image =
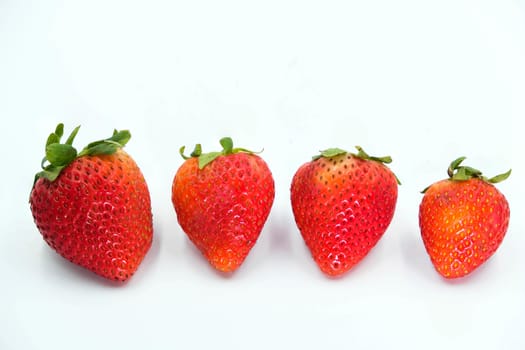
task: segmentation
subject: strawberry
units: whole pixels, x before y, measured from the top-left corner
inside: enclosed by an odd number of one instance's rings
[[[177,171],[172,184],[172,201],[180,226],[213,267],[220,271],[227,272],[235,271],[243,262],[256,242],[268,216],[274,200],[274,180],[268,167],[262,158],[250,151],[240,148],[234,148],[231,138],[224,138],[219,141],[224,149],[220,152],[202,153],[201,147],[198,143],[190,157],[184,156],[184,147],[180,148],[180,153],[186,160]]]
[[[301,166],[294,175],[291,185],[291,203],[296,223],[307,246],[310,250],[313,258],[322,271],[329,276],[336,276],[344,274],[364,258],[384,234],[393,217],[397,200],[398,179],[384,163],[391,163],[391,157],[372,157],[365,153],[361,147],[356,147],[359,153],[355,154],[336,148],[323,151],[311,161]]]
[[[467,166],[460,165],[466,157],[460,157],[451,163],[448,169],[449,178],[437,182],[428,187],[423,191],[424,195],[419,210],[419,224],[424,245],[433,265],[439,274],[449,279],[462,277],[469,274],[490,258],[500,246],[508,228],[510,213],[509,205],[505,197],[493,184],[505,180],[509,176],[511,171],[488,179],[478,170]]]
[[[140,170],[134,161],[122,148],[127,143],[131,136],[128,131],[115,131],[110,138],[91,143],[79,153],[72,145],[79,128],[75,129],[64,144],[59,143],[63,133],[63,124],[59,124],[47,140],[44,158],[42,164],[43,170],[36,175],[30,198],[30,208],[37,227],[46,242],[59,254],[72,262],[111,280],[124,281],[133,275],[150,247],[153,233],[151,205],[148,187]]]

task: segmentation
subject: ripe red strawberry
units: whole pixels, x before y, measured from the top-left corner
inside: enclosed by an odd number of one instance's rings
[[[364,258],[380,239],[392,220],[396,205],[398,180],[388,167],[383,164],[392,162],[390,157],[377,158],[369,156],[358,146],[358,154],[352,154],[340,149],[328,149],[299,168],[293,178],[291,186],[291,203],[296,223],[306,244],[310,250],[314,260],[325,274],[335,276],[345,273]]]
[[[500,245],[507,231],[510,215],[509,205],[505,197],[493,184],[505,180],[510,175],[510,171],[487,180],[479,170],[465,166],[459,166],[466,157],[461,157],[452,162],[448,170],[449,178],[436,182],[423,191],[424,195],[419,210],[419,222],[422,238],[427,252],[436,270],[445,278],[458,278],[469,274],[491,257]]]
[[[63,124],[59,124],[54,132],[49,137],[46,144],[46,155],[42,164],[43,170],[36,175],[30,198],[30,206],[34,220],[45,241],[63,257],[100,275],[109,279],[123,281],[131,277],[138,267],[151,245],[153,231],[151,206],[148,188],[141,171],[133,160],[122,148],[128,141],[131,136],[128,131],[114,131],[113,136],[107,139],[91,143],[78,154],[72,143],[80,127],[75,128],[64,145],[60,143],[63,132]]]
[[[172,184],[172,200],[179,223],[189,238],[216,269],[225,272],[232,272],[240,266],[257,240],[268,216],[274,199],[274,180],[268,167],[262,158],[245,149],[234,148],[231,138],[223,138],[220,142],[223,148],[222,152],[202,153],[200,144],[196,146],[190,158],[183,155],[184,147],[179,151],[186,160],[177,171]]]

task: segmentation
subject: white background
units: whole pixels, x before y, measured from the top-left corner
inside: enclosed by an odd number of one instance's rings
[[[146,1],[142,3],[102,1],[0,1],[0,103],[2,160],[0,210],[0,349],[145,349],[170,348],[264,349],[283,348],[324,349],[525,349],[524,201],[523,128],[518,121],[525,116],[525,5],[523,1],[287,1]],[[141,168],[150,187],[154,216],[154,244],[136,274],[125,285],[116,285],[65,261],[45,244],[33,222],[27,202],[34,174],[38,171],[47,136],[61,120],[66,124],[66,133],[79,124],[83,125],[75,143],[80,148],[93,140],[109,136],[114,128],[131,130],[133,136],[127,148]],[[391,167],[402,181],[396,214],[382,240],[358,266],[340,279],[325,278],[314,263],[295,226],[289,202],[289,184],[296,169],[320,149],[336,146],[350,150],[359,143],[371,154],[393,156]],[[264,148],[263,156],[275,176],[276,196],[270,217],[255,247],[239,270],[228,278],[215,272],[192,245],[178,226],[170,199],[171,181],[182,160],[178,153],[179,146],[202,143],[205,150],[217,150],[219,137],[230,135],[238,145],[256,150]],[[471,276],[448,283],[433,270],[420,238],[417,217],[422,188],[444,177],[449,161],[464,154],[468,164],[482,169],[489,176],[513,169],[511,178],[497,187],[507,196],[511,207],[511,223],[505,240],[493,258]]]

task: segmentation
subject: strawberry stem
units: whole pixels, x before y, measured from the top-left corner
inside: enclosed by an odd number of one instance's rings
[[[353,153],[350,153],[353,156],[365,160],[375,161],[381,163],[385,164],[389,164],[392,162],[392,158],[389,156],[377,157],[368,155],[361,146],[355,146],[358,152],[357,154]],[[312,157],[312,162],[321,158],[332,158],[337,156],[344,155],[349,153],[345,150],[338,148],[331,148],[324,150],[320,151],[320,154]],[[395,177],[398,184],[401,185],[399,178],[394,174],[394,178]]]
[[[80,126],[75,127],[67,139],[65,143],[59,143],[64,133],[64,127],[63,123],[59,123],[54,132],[49,135],[46,142],[45,155],[41,163],[42,170],[35,175],[33,186],[39,178],[44,178],[52,182],[59,176],[62,170],[77,158],[87,155],[110,154],[114,153],[120,148],[124,147],[131,137],[130,133],[126,130],[120,131],[114,130],[113,134],[110,138],[90,143],[79,154],[72,144],[79,130]]]
[[[392,158],[389,156],[379,157],[371,156],[366,153],[361,146],[355,146],[358,151],[358,153],[353,155],[355,156],[362,159],[367,160],[371,160],[386,164],[390,164],[392,162]]]
[[[202,153],[202,148],[201,144],[196,144],[194,149],[190,156],[186,156],[184,153],[185,149],[185,146],[183,146],[178,150],[183,159],[187,160],[193,158],[197,158],[198,160],[199,169],[203,169],[207,165],[214,161],[214,160],[220,156],[232,154],[241,152],[251,154],[260,153],[263,151],[256,152],[243,148],[234,148],[232,139],[229,137],[225,137],[220,139],[220,143],[222,147],[222,151],[216,152]]]
[[[316,155],[312,157],[313,162],[314,161],[321,158],[331,158],[336,156],[343,155],[348,153],[347,151],[339,148],[328,148],[330,149],[322,150],[321,150],[319,155]]]
[[[491,178],[484,177],[480,170],[474,168],[469,166],[461,166],[461,164],[467,157],[460,157],[452,161],[447,170],[447,173],[450,179],[454,181],[466,181],[473,178],[478,178],[484,181],[495,184],[501,182],[505,180],[509,177],[511,173],[511,169],[505,173],[497,175]]]
[[[447,170],[448,175],[450,180],[455,181],[466,181],[473,178],[478,178],[482,180],[493,184],[501,182],[507,179],[510,175],[512,170],[510,169],[505,173],[497,175],[491,178],[484,177],[481,171],[477,169],[467,166],[459,166],[467,157],[460,157],[452,161]],[[423,194],[433,185],[428,185],[421,193]]]
[[[392,162],[392,158],[390,156],[378,157],[368,155],[361,146],[354,146],[358,150],[358,154],[352,153],[351,154],[356,157],[365,160],[369,160],[376,161],[381,163],[388,164]],[[320,158],[331,158],[349,153],[345,150],[338,148],[330,148],[325,150],[321,150],[319,155],[312,156],[312,160],[316,160]]]
[[[480,170],[474,168],[469,166],[461,166],[462,162],[467,158],[463,156],[452,161],[447,169],[447,173],[451,181],[465,181],[469,180],[473,178],[477,178],[489,183],[495,184],[501,182],[505,180],[510,176],[512,169],[510,169],[506,172],[502,174],[497,175],[491,178],[484,177]],[[425,193],[432,185],[425,188],[421,193]]]

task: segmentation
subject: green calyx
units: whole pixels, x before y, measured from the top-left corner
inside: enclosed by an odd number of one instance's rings
[[[347,151],[339,148],[331,148],[324,150],[320,151],[320,154],[318,155],[313,156],[312,159],[314,161],[321,158],[332,158],[340,155],[344,155],[348,153]]]
[[[358,154],[351,153],[352,156],[365,160],[369,160],[376,161],[381,163],[388,164],[392,162],[392,158],[389,156],[379,157],[371,156],[366,153],[361,146],[354,146],[358,150]],[[312,157],[312,160],[316,160],[320,158],[330,158],[349,153],[345,150],[338,148],[330,148],[319,152],[320,154]]]
[[[194,149],[189,157],[184,154],[185,146],[182,146],[179,150],[180,155],[185,159],[198,158],[198,163],[199,169],[203,169],[207,165],[214,161],[217,157],[232,154],[239,153],[241,152],[250,154],[261,153],[248,150],[244,148],[234,148],[232,139],[229,137],[225,137],[220,139],[220,143],[223,148],[222,151],[216,152],[202,153],[202,148],[201,144],[196,144]]]
[[[131,136],[130,132],[126,130],[119,131],[115,130],[110,138],[93,142],[89,144],[79,153],[72,145],[75,138],[81,126],[77,126],[68,137],[65,143],[60,143],[62,137],[64,132],[64,126],[61,122],[57,126],[54,132],[50,134],[46,142],[45,152],[45,156],[42,161],[41,166],[43,170],[37,173],[35,177],[34,184],[40,178],[44,178],[52,182],[58,177],[61,171],[77,158],[88,155],[92,155],[113,154],[120,148],[124,147],[129,140]]]
[[[392,157],[388,156],[379,157],[371,156],[365,152],[361,146],[355,146],[358,152],[356,153],[350,153],[353,156],[365,160],[375,161],[384,164],[390,164],[392,161]],[[345,150],[338,148],[330,148],[325,150],[320,151],[320,154],[312,157],[313,161],[317,160],[321,158],[331,158],[342,155],[345,155],[349,153]],[[394,173],[397,182],[400,186],[401,182]]]
[[[481,171],[477,169],[467,166],[462,166],[461,164],[467,157],[460,157],[451,162],[451,163],[447,170],[447,173],[450,179],[454,181],[466,181],[473,178],[478,178],[482,180],[493,184],[501,182],[505,180],[509,177],[511,173],[511,169],[504,173],[495,176],[490,178],[483,176]]]

